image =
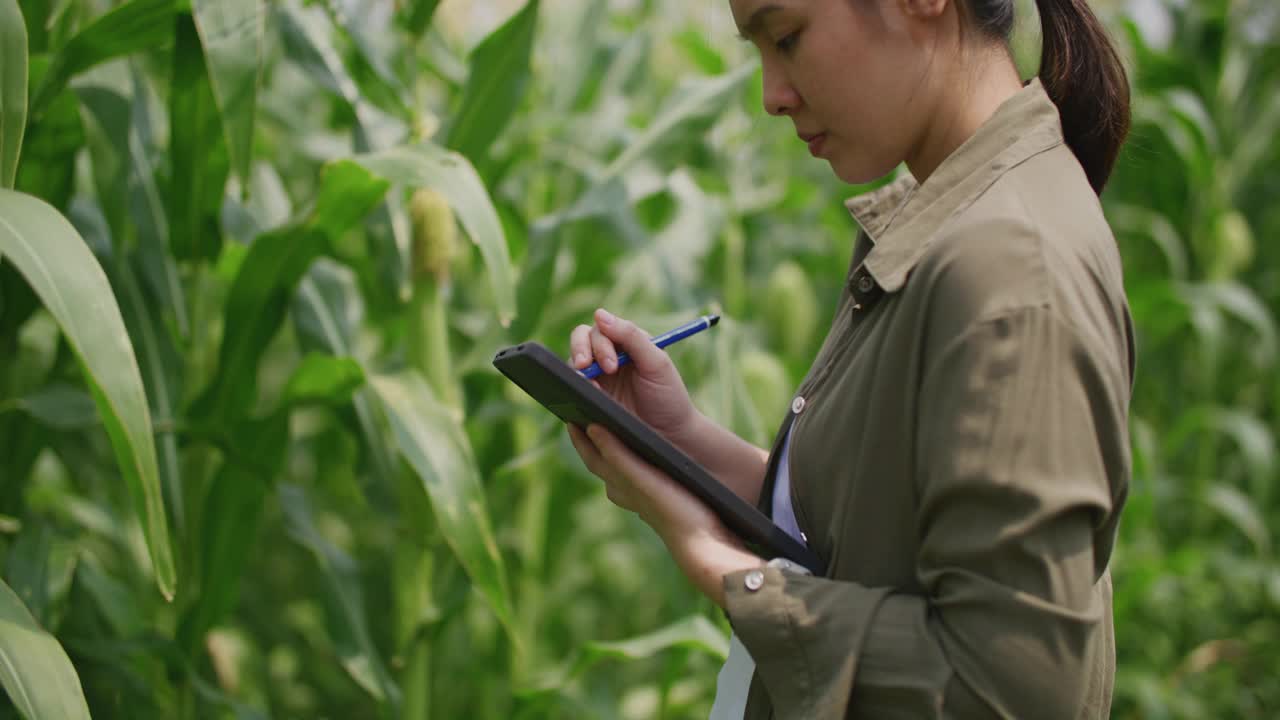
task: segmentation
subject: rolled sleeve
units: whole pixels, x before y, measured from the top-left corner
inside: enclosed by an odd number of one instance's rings
[[[791,575],[769,568],[753,591],[743,571],[724,576],[729,621],[757,663],[757,670],[778,718],[907,717],[1078,718],[1099,672],[1115,671],[1105,645],[1109,586],[1104,575],[1119,497],[1113,490],[1124,469],[1107,462],[1124,442],[1125,405],[1108,359],[1047,306],[1011,309],[975,323],[933,358],[921,386],[917,451],[918,526],[921,539],[916,562],[922,596],[835,579]]]
[[[794,718],[842,717],[856,672],[859,649],[879,605],[890,594],[887,588],[870,588],[784,572],[774,568],[733,572],[724,577],[727,611],[736,633],[750,652],[770,696],[778,720]],[[746,579],[753,572],[763,572],[764,580],[755,588]]]

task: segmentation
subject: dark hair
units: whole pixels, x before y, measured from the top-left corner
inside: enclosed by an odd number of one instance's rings
[[[1130,127],[1130,90],[1125,69],[1104,28],[1085,0],[1036,0],[1042,26],[1042,49],[1039,75],[1047,93],[1059,109],[1066,142],[1082,165],[1094,191],[1101,195]],[[1015,0],[960,0],[967,7],[969,18],[986,35],[1008,42],[1013,29]]]

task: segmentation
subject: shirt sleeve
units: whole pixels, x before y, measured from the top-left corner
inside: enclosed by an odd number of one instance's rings
[[[918,529],[917,577],[924,594],[765,569],[763,583],[741,571],[725,575],[726,606],[732,625],[752,655],[778,718],[909,717],[1077,718],[1109,652],[1098,649],[1109,630],[1109,580],[1104,577],[1123,479],[1113,458],[1125,457],[1127,397],[1121,398],[1110,356],[1086,345],[1079,334],[1045,305],[1007,310],[966,329],[931,362],[921,386],[917,446]]]

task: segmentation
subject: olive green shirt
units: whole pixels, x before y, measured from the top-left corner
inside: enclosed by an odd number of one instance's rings
[[[1059,115],[1038,80],[1032,80],[918,187],[909,176],[846,203],[862,230],[832,327],[778,434],[793,433],[789,467],[792,501],[800,530],[827,567],[822,578],[765,568],[763,585],[744,570],[724,576],[728,617],[755,662],[745,718],[1105,718],[1109,715],[1114,672],[1114,644],[1108,564],[1130,476],[1127,415],[1134,363],[1134,339],[1116,243],[1082,169],[1063,139]],[[769,513],[770,487],[761,492],[761,510]]]

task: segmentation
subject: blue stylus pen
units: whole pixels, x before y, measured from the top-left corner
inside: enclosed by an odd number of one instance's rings
[[[652,337],[651,341],[660,348],[664,348],[678,341],[716,325],[720,319],[720,315],[706,315],[659,336]],[[604,372],[597,362],[593,362],[590,366],[578,371],[588,379],[594,379]],[[620,352],[617,358],[619,369],[630,361],[629,355],[625,352]]]

